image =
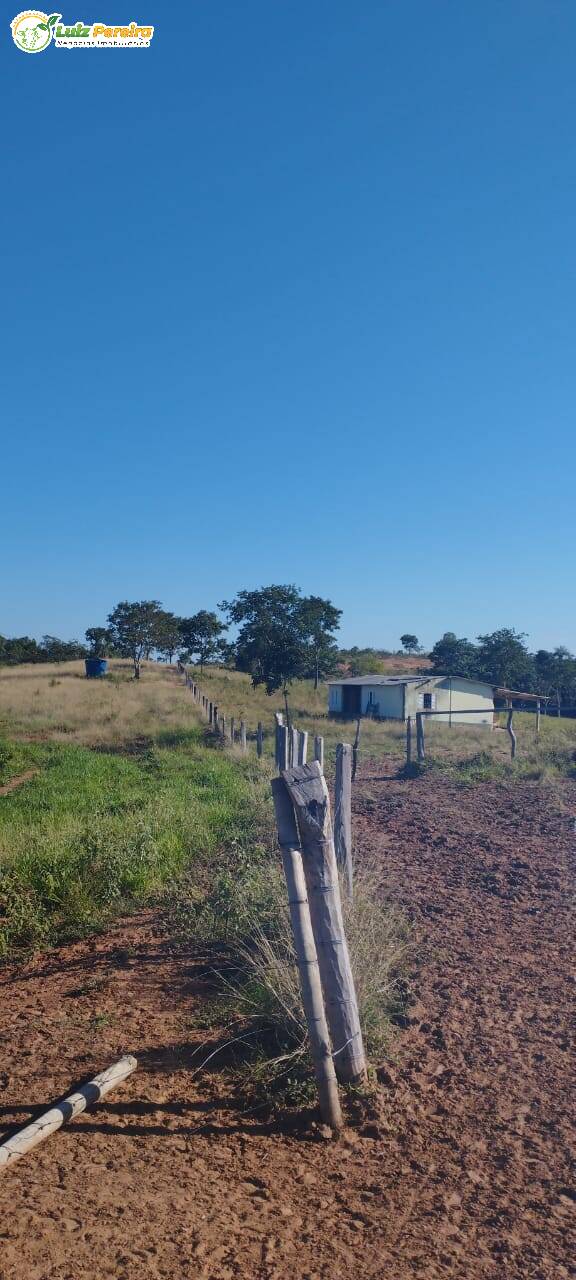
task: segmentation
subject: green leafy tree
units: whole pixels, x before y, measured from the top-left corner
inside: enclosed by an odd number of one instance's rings
[[[253,591],[241,590],[232,602],[224,601],[220,607],[227,613],[230,623],[240,627],[234,648],[237,669],[250,673],[253,686],[264,685],[269,696],[278,690],[283,692],[288,719],[288,689],[293,680],[304,676],[310,660],[310,651],[303,632],[300,611],[302,598],[298,589],[291,585],[273,585]]]
[[[35,639],[25,636],[10,638],[0,637],[0,665],[17,665],[25,663],[35,663],[46,660]]]
[[[38,647],[42,661],[57,663],[75,660],[85,657],[87,652],[86,647],[76,640],[64,641],[52,635],[44,635]]]
[[[409,654],[415,653],[420,649],[418,637],[416,635],[409,633],[405,633],[400,638],[401,644],[405,652]]]
[[[516,632],[514,628],[502,628],[493,632],[478,636],[477,663],[477,673],[479,678],[500,686],[526,691],[534,687],[535,679],[534,662],[525,645],[525,633]]]
[[[454,632],[448,631],[435,644],[430,654],[433,674],[448,675],[456,675],[471,678],[477,676],[477,651],[475,645],[466,638],[458,638]]]
[[[538,650],[534,657],[534,663],[536,675],[536,690],[545,696],[554,698],[557,714],[560,715],[562,706],[576,706],[576,658],[563,646],[559,646],[552,651]]]
[[[199,662],[201,671],[206,663],[213,662],[225,656],[226,646],[222,638],[226,627],[214,612],[201,610],[193,616],[179,620],[179,631],[181,642],[189,657]]]
[[[118,604],[108,617],[108,625],[115,649],[122,656],[132,658],[135,680],[140,678],[141,663],[144,657],[155,649],[160,633],[160,618],[164,611],[157,600],[136,602],[123,601]]]
[[[111,646],[111,637],[109,629],[104,627],[91,627],[86,630],[85,637],[90,649],[90,655],[94,657],[103,657],[108,651]]]
[[[369,647],[361,649],[357,645],[347,650],[342,649],[338,651],[338,664],[346,669],[348,676],[360,676],[370,674],[381,674],[384,670],[384,663],[383,658],[388,655]]]
[[[310,656],[310,666],[307,674],[311,673],[314,678],[314,689],[318,688],[319,680],[334,671],[338,654],[334,633],[339,627],[342,611],[333,606],[330,601],[317,596],[310,596],[302,598],[297,608],[297,615],[304,640],[308,647]]]
[[[182,620],[169,611],[161,611],[157,621],[155,648],[159,655],[167,659],[169,663],[172,663],[174,653],[182,644],[181,627]]]

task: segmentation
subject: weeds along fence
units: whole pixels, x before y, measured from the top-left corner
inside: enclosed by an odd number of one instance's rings
[[[364,1083],[367,1069],[355,987],[344,926],[340,879],[347,895],[353,895],[351,804],[354,748],[349,744],[337,744],[336,757],[334,820],[324,773],[324,739],[317,735],[314,740],[314,760],[308,763],[308,733],[285,721],[282,712],[273,717],[274,760],[279,774],[271,782],[279,844],[286,882],[296,962],[322,1118],[336,1132],[344,1125],[337,1086]],[[244,754],[248,749],[249,738],[244,721],[228,717],[204,692],[186,669],[180,666],[185,682],[208,725],[224,744],[237,745]],[[265,737],[263,724],[259,721],[255,737],[257,756],[262,757]]]

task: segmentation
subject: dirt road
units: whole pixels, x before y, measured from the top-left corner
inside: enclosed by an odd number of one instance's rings
[[[4,1280],[157,1280],[234,1280],[493,1280],[560,1280],[573,1275],[575,1195],[569,1181],[574,1132],[571,1122],[569,1022],[573,1009],[572,895],[575,838],[569,808],[562,810],[535,785],[460,787],[433,776],[407,782],[389,781],[383,764],[365,766],[356,796],[356,847],[378,852],[388,891],[412,916],[417,947],[406,1026],[398,1031],[395,1062],[382,1065],[379,1115],[336,1144],[308,1127],[291,1128],[242,1111],[222,1075],[194,1071],[203,1035],[190,1027],[202,997],[196,968],[157,936],[148,914],[120,924],[107,937],[61,950],[1,977],[0,1124],[7,1128],[127,1050],[136,1054],[142,1066],[117,1092],[0,1177],[0,1277]]]

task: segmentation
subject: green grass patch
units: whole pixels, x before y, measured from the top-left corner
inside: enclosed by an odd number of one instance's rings
[[[237,762],[205,746],[200,727],[181,735],[177,746],[165,744],[163,737],[136,754],[124,755],[53,743],[9,744],[5,769],[13,775],[35,766],[39,773],[20,788],[0,797],[0,955],[80,937],[103,925],[115,913],[152,898],[187,869],[201,883],[208,873],[212,879],[214,859],[241,865],[242,858],[257,857],[262,838],[264,776],[253,761]]]

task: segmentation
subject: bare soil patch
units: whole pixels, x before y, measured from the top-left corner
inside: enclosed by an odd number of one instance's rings
[[[8,794],[36,776],[39,770],[35,769],[31,769],[11,779],[0,787],[0,796]]]
[[[0,1122],[6,1129],[125,1052],[135,1052],[141,1068],[114,1094],[5,1173],[0,1180],[0,1275],[3,1280],[88,1280],[115,1277],[281,1280],[440,1280],[559,1280],[572,1275],[574,1204],[569,1182],[573,1137],[570,1120],[569,1032],[572,955],[573,821],[534,785],[460,787],[437,776],[399,782],[382,763],[365,765],[356,800],[356,845],[381,854],[385,888],[413,918],[418,951],[403,1028],[399,1026],[395,1062],[382,1064],[378,1112],[339,1142],[326,1141],[317,1129],[244,1111],[216,1060],[194,1074],[206,1051],[192,1022],[204,992],[197,964],[159,938],[149,913],[121,923],[104,937],[60,950],[1,976]]]

